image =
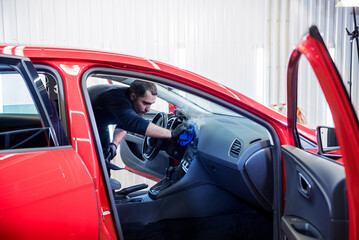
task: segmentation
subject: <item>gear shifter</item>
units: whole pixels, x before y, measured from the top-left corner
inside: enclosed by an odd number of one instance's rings
[[[176,169],[172,166],[168,166],[170,167],[166,168],[165,176],[166,180],[171,180],[173,174],[175,170]]]
[[[165,175],[165,177],[159,182],[150,188],[149,192],[149,196],[153,199],[156,199],[159,192],[168,187],[172,184],[172,176],[176,169],[172,166],[168,166],[170,167],[166,168]]]

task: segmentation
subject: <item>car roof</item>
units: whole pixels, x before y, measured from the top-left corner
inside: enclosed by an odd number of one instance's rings
[[[166,78],[172,75],[179,82],[185,83],[189,86],[198,87],[200,83],[208,89],[215,89],[219,91],[212,94],[216,96],[222,95],[221,98],[225,97],[230,102],[234,99],[238,100],[245,105],[266,115],[278,123],[285,125],[287,124],[287,118],[281,114],[261,104],[246,96],[207,78],[186,70],[155,60],[118,53],[102,51],[70,48],[39,46],[14,46],[0,45],[0,53],[24,56],[28,57],[33,63],[42,63],[45,61],[53,61],[76,62],[85,64],[96,63],[109,64],[120,68],[129,70],[134,69],[144,72],[158,73],[159,76],[162,72],[166,72]],[[316,135],[314,130],[304,127],[299,127],[300,133],[312,141],[316,143]]]

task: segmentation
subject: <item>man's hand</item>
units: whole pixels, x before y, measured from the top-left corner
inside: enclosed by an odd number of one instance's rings
[[[190,125],[186,122],[182,122],[182,123],[178,125],[175,129],[171,131],[171,136],[172,140],[174,138],[178,138],[183,132],[188,130]]]
[[[114,143],[110,143],[107,148],[106,151],[106,159],[108,156],[110,161],[112,159],[116,156],[117,152],[117,147]]]

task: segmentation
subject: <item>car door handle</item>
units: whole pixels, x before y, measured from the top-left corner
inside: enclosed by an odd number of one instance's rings
[[[298,188],[299,192],[307,198],[309,198],[310,195],[312,190],[312,187],[309,181],[299,172],[298,173]]]
[[[283,216],[281,219],[281,228],[286,238],[287,239],[291,240],[304,239],[321,240],[325,239],[321,233],[311,224],[305,220],[301,218],[294,216]]]

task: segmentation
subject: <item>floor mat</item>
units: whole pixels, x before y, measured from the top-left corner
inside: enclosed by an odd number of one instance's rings
[[[226,215],[202,218],[166,220],[146,225],[138,225],[130,224],[122,226],[122,228],[125,240],[139,240],[143,239],[170,240],[180,240],[184,239],[189,240],[211,239],[220,240],[243,239],[243,240],[252,239],[272,239],[272,215],[264,216],[252,211],[252,213],[241,214],[230,214]]]

